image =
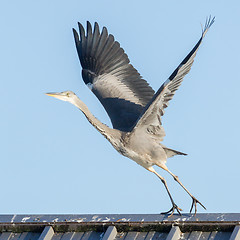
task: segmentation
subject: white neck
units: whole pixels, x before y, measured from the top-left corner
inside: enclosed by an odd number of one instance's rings
[[[81,110],[87,119],[102,135],[111,142],[111,144],[115,145],[114,140],[117,139],[115,138],[120,139],[121,135],[121,132],[118,130],[110,128],[97,119],[89,110],[87,106],[75,95],[71,100],[70,103],[71,103]]]

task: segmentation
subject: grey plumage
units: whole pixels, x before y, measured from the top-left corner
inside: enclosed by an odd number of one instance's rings
[[[170,173],[173,177],[190,196],[192,199],[192,204],[190,213],[195,206],[195,215],[197,210],[197,203],[204,207],[185,187],[176,176],[166,166],[167,159],[175,155],[186,155],[186,154],[169,148],[160,143],[165,136],[165,132],[161,122],[161,118],[164,114],[165,109],[179,87],[185,75],[189,72],[194,60],[194,58],[203,38],[214,21],[210,16],[207,20],[200,39],[190,52],[166,81],[162,85],[155,94],[153,90],[130,63],[128,57],[120,45],[111,34],[108,34],[107,30],[104,26],[100,34],[98,23],[94,23],[94,30],[88,21],[86,33],[82,25],[79,22],[79,36],[75,28],[73,30],[76,46],[82,69],[82,75],[84,82],[88,85],[104,107],[108,114],[114,128],[110,128],[94,117],[87,107],[73,92],[69,91],[58,93],[48,93],[47,95],[55,97],[61,100],[70,102],[80,109],[89,121],[113,146],[119,153],[133,160],[137,163],[158,176],[163,183],[171,200],[172,208],[167,213],[171,212],[171,216],[175,210],[180,214],[181,209],[174,202],[166,183],[165,179],[154,170],[153,165],[158,166]]]
[[[130,63],[128,57],[118,43],[111,34],[108,34],[107,29],[104,27],[100,35],[99,31],[99,26],[95,22],[94,31],[92,34],[92,28],[89,22],[87,22],[87,32],[86,37],[83,26],[79,22],[80,39],[75,29],[73,29],[76,46],[82,67],[82,76],[85,83],[92,85],[92,91],[103,105],[109,116],[113,125],[113,128],[124,131],[129,131],[139,116],[145,106],[152,98],[154,94],[153,90]]]

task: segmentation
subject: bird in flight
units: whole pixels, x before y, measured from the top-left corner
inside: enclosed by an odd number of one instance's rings
[[[171,195],[165,179],[161,175],[157,173],[153,167],[155,165],[167,171],[180,185],[188,194],[192,200],[190,214],[195,207],[195,215],[197,211],[197,204],[199,204],[205,209],[204,205],[192,195],[180,181],[178,177],[169,170],[166,165],[167,159],[176,155],[185,155],[187,154],[166,147],[162,143],[165,133],[161,119],[170,101],[181,84],[185,75],[189,72],[192,65],[198,49],[205,35],[215,19],[210,17],[207,19],[200,39],[191,51],[158,90],[156,93],[130,63],[127,55],[115,39],[113,35],[109,34],[105,26],[100,33],[98,22],[94,24],[94,29],[88,21],[87,24],[86,34],[83,26],[78,22],[79,34],[73,29],[74,38],[79,58],[82,68],[82,78],[104,107],[111,121],[113,128],[111,128],[101,122],[91,113],[86,105],[71,91],[47,93],[48,95],[71,103],[81,110],[87,119],[112,145],[120,154],[133,160],[140,165],[157,176],[161,180],[165,187],[171,202],[172,206],[170,210],[163,213],[172,216],[175,210],[181,215],[182,209],[176,204]]]

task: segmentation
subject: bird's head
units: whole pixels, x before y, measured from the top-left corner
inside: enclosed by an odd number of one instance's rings
[[[72,102],[75,98],[76,96],[74,92],[70,91],[65,91],[61,92],[56,92],[50,93],[46,93],[46,95],[53,97],[54,97],[63,101],[65,101]]]

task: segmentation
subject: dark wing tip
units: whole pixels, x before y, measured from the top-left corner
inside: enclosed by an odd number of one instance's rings
[[[96,22],[95,21],[94,25],[93,38],[96,38],[97,39],[100,34],[99,27],[98,23]]]
[[[97,22],[95,22],[94,25],[94,29],[98,29],[99,31],[99,26]]]
[[[84,28],[81,23],[78,22],[79,31],[80,33],[81,41],[85,39],[85,32]]]
[[[211,14],[210,16],[206,18],[206,20],[204,28],[202,31],[202,36],[204,37],[206,33],[215,21],[215,15],[212,19]]]
[[[108,35],[108,31],[106,27],[103,27],[102,32],[104,35],[105,33],[107,37]]]
[[[92,33],[92,27],[90,22],[88,20],[87,23],[87,35],[93,34]]]
[[[71,29],[73,30],[73,35],[76,43],[79,42],[79,37],[77,32],[75,28]]]

